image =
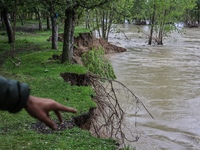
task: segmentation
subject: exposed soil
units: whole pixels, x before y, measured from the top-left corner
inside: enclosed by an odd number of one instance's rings
[[[40,133],[49,134],[53,133],[54,131],[48,127],[43,123],[39,121],[35,123],[34,122],[31,126],[31,130],[32,129]],[[75,125],[74,121],[73,120],[71,121],[67,121],[65,120],[61,123],[59,123],[55,121],[57,125],[58,128],[57,131],[60,131],[73,128]]]
[[[82,64],[81,57],[84,53],[94,48],[99,49],[97,48],[102,47],[104,50],[106,55],[107,54],[121,52],[123,52],[128,51],[125,48],[114,45],[101,38],[96,38],[91,34],[93,33],[83,33],[76,37],[74,39],[74,56],[73,58],[75,63],[77,63]],[[63,34],[59,34],[58,39],[58,41],[63,42]],[[52,56],[52,59],[61,59],[61,56],[54,56],[56,55]],[[52,37],[51,37],[47,40],[50,41],[52,40]]]
[[[81,56],[83,52],[87,51],[93,48],[98,48],[99,46],[103,47],[104,51],[105,49],[105,54],[113,53],[118,52],[125,52],[126,50],[125,48],[114,45],[101,38],[96,38],[91,34],[93,33],[84,33],[80,34],[77,38],[76,36],[74,40],[75,48],[75,55],[80,56]],[[81,51],[82,51],[82,53],[78,53]]]
[[[88,78],[86,74],[82,74],[68,73],[62,73],[61,76],[63,77],[64,81],[70,83],[68,84],[79,86],[88,86],[87,78]]]
[[[74,37],[74,55],[79,57],[85,52],[93,48],[98,48],[100,46],[104,48],[106,54],[110,53],[121,52],[125,52],[126,50],[125,48],[114,45],[101,38],[96,38],[91,34],[93,33],[80,33],[78,37]],[[63,42],[63,40],[64,34],[59,34],[58,39],[58,41]],[[47,40],[49,41],[53,40],[52,39],[51,35],[50,38]]]

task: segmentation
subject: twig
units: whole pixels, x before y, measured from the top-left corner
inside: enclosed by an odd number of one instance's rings
[[[117,93],[119,93],[119,90],[114,87],[113,83],[117,83],[118,85],[122,86],[124,90],[127,97],[130,98],[129,95],[134,98],[134,101],[136,106],[135,117],[136,115],[140,109],[139,110],[139,105],[140,103],[150,116],[154,119],[153,115],[152,115],[140,99],[129,89],[122,83],[118,81],[100,77],[90,73],[88,74],[87,75],[87,82],[93,87],[96,94],[95,98],[94,99],[97,104],[97,109],[94,111],[96,111],[90,119],[91,123],[91,131],[93,131],[93,134],[97,136],[98,137],[105,137],[105,133],[111,138],[116,138],[123,145],[125,145],[125,140],[131,142],[137,142],[140,136],[136,135],[133,135],[132,130],[128,127],[126,125],[124,121],[124,116],[125,112],[124,111],[120,105]],[[125,130],[127,130],[131,136],[131,138],[128,138],[125,133]],[[136,124],[137,119],[136,121],[135,119],[135,127],[137,127]],[[100,82],[103,81],[105,82]]]
[[[14,65],[17,67],[19,67],[21,63],[21,60],[18,58],[14,58],[18,60],[18,62],[13,61],[15,60],[10,59],[10,60],[13,64]]]

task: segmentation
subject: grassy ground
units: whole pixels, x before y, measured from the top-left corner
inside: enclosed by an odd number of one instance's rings
[[[90,87],[84,87],[72,86],[64,82],[60,74],[64,72],[79,73],[85,73],[87,70],[83,67],[79,65],[66,64],[62,64],[57,60],[48,60],[54,54],[60,54],[62,49],[62,43],[59,43],[59,50],[51,50],[51,42],[46,41],[52,33],[50,31],[34,32],[26,32],[20,31],[16,32],[16,57],[21,59],[21,65],[16,68],[10,60],[9,54],[11,47],[7,42],[7,36],[4,30],[0,29],[0,63],[4,62],[0,68],[0,75],[10,78],[19,80],[19,81],[28,83],[31,88],[31,94],[35,96],[46,97],[54,99],[59,102],[68,106],[74,107],[78,110],[77,114],[62,113],[65,120],[71,120],[71,117],[78,116],[87,112],[91,107],[95,107],[96,105],[91,98],[93,92]],[[52,150],[59,149],[76,150],[89,150],[87,149],[100,150],[107,149],[109,150],[116,149],[114,140],[108,139],[99,139],[93,136],[87,131],[82,130],[77,127],[71,129],[60,131],[56,131],[50,134],[43,134],[37,132],[30,127],[38,121],[28,116],[25,110],[23,110],[17,114],[11,114],[0,110],[0,150],[8,150],[13,149],[17,150],[26,149],[26,150],[39,149],[43,150],[45,149]],[[53,120],[57,120],[54,114],[50,114]],[[84,31],[79,28],[76,33]]]

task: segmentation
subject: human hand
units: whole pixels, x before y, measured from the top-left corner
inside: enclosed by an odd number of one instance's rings
[[[77,112],[77,110],[73,108],[64,106],[57,102],[53,100],[45,98],[41,98],[32,96],[29,96],[29,98],[27,102],[26,111],[33,117],[38,119],[43,122],[48,126],[54,130],[58,129],[56,123],[52,121],[49,117],[49,113],[50,111],[54,111],[58,118],[60,122],[63,122],[62,115],[61,117],[60,111],[66,112],[70,112],[75,113]]]

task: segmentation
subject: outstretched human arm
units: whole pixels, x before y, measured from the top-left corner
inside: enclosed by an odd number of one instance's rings
[[[30,94],[30,90],[27,84],[23,83],[21,83],[15,80],[11,80],[0,76],[0,110],[6,110],[12,113],[16,113],[20,111],[21,109],[25,107]]]
[[[24,83],[21,83],[15,80],[6,79],[6,78],[0,76],[0,110],[6,110],[12,113],[16,113],[20,111],[24,107],[28,113],[33,117],[38,119],[43,122],[51,128],[55,130],[57,128],[56,124],[52,121],[51,121],[49,117],[49,113],[50,111],[54,111],[60,121],[62,122],[62,117],[59,111],[76,113],[76,109],[64,106],[57,102],[53,100],[49,99],[30,96],[30,91],[28,85]]]
[[[26,108],[25,108],[29,114],[33,117],[38,119],[43,122],[51,128],[55,130],[57,129],[57,125],[49,118],[49,113],[50,111],[54,111],[58,118],[60,122],[63,122],[62,115],[61,117],[60,111],[65,112],[69,112],[76,113],[77,111],[76,109],[62,105],[59,103],[55,101],[50,99],[42,98],[31,96],[29,96],[29,99],[28,99]]]

